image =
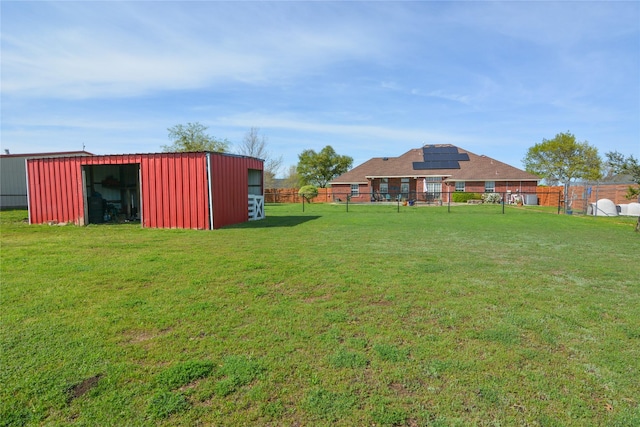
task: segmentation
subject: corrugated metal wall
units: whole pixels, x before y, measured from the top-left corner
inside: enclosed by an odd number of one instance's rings
[[[81,170],[79,165],[80,157],[60,158],[31,159],[27,161],[29,212],[30,223],[42,223],[50,221],[61,222],[71,222],[78,224],[84,224],[84,203],[82,195],[82,181]]]
[[[25,167],[26,159],[22,157],[0,157],[0,207],[4,208],[21,207],[27,206],[27,197],[26,199],[27,189],[25,175]]]
[[[144,227],[171,228],[210,229],[209,218],[209,207],[207,190],[206,158],[204,153],[164,153],[158,154],[142,155],[139,161],[141,177],[142,211],[142,222]]]
[[[82,156],[91,155],[90,153],[82,151],[74,152],[56,152],[46,153],[18,154],[0,155],[0,208],[24,208],[28,207],[27,196],[26,167],[26,160],[32,158],[47,158],[71,156]]]
[[[141,221],[144,227],[210,229],[209,192],[207,170],[207,153],[162,153],[156,154],[115,155],[42,159],[29,159],[27,164],[29,191],[29,218],[31,223],[44,223],[50,221],[84,224],[85,207],[82,173],[83,166],[136,164],[140,166]],[[209,152],[213,214],[213,229],[248,220],[248,169],[263,170],[263,162],[257,159]]]
[[[212,195],[214,228],[219,228],[228,225],[248,221],[249,170],[263,170],[263,161],[254,158],[235,156],[227,156],[215,153],[210,153],[210,163],[212,183]]]

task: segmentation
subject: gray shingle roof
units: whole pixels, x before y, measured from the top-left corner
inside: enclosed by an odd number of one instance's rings
[[[413,162],[424,162],[423,148],[413,149],[398,157],[383,158],[377,157],[365,162],[333,180],[330,184],[366,183],[368,178],[385,177],[426,177],[441,176],[446,177],[450,181],[540,181],[539,177],[522,170],[483,155],[478,155],[449,144],[435,145],[435,147],[456,147],[459,153],[467,153],[470,161],[458,161],[460,168],[415,170]]]

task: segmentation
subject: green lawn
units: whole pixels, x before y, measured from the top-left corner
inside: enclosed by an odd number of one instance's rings
[[[132,224],[80,227],[25,224],[25,211],[1,212],[1,295],[0,425],[309,425],[465,426],[469,425],[640,426],[640,235],[633,230],[636,218],[609,218],[560,215],[513,207],[479,206],[435,207],[351,206],[311,204],[266,206],[267,219],[214,231],[142,229]]]

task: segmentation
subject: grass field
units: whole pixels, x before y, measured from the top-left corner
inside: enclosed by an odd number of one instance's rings
[[[632,232],[636,218],[601,218],[561,215],[508,207],[504,216],[496,206],[430,207],[362,206],[311,205],[267,205],[267,219],[214,231],[142,229],[132,224],[80,227],[25,224],[25,211],[1,212],[1,425],[274,425],[465,426],[469,425],[640,426],[640,234]]]

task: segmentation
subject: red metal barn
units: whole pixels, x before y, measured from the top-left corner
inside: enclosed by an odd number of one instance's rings
[[[143,227],[171,228],[213,229],[264,217],[263,190],[263,160],[250,157],[210,152],[167,153],[48,158],[27,160],[27,170],[29,221],[33,224],[49,222],[69,222],[80,225],[123,219],[139,219]]]

